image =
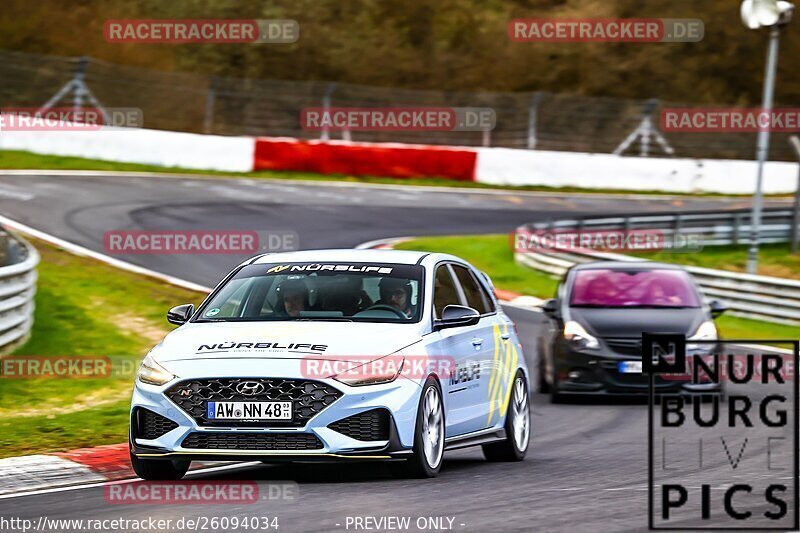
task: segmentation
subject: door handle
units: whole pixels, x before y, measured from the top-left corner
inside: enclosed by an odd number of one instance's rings
[[[479,338],[474,338],[472,339],[472,343],[474,346],[478,346],[482,345],[483,341],[483,339]]]
[[[501,339],[506,341],[510,339],[510,333],[503,333],[500,335]]]

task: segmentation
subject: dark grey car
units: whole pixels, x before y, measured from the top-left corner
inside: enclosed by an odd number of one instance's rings
[[[719,337],[713,319],[726,310],[720,301],[704,302],[701,292],[691,275],[680,266],[642,261],[638,262],[597,262],[578,265],[568,271],[559,286],[557,297],[541,304],[545,313],[553,322],[556,330],[550,350],[543,350],[544,355],[539,367],[540,390],[549,391],[553,400],[557,401],[564,395],[618,395],[647,394],[649,385],[649,377],[642,373],[641,333],[667,333],[684,335],[689,343],[688,348],[697,354],[712,351],[715,343],[691,345],[692,340],[714,341]],[[721,392],[714,385],[694,384],[684,381],[657,378],[654,383],[658,393],[712,393]]]

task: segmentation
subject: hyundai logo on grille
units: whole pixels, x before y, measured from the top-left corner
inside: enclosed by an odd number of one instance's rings
[[[261,393],[265,391],[265,387],[262,383],[254,381],[245,381],[240,383],[235,386],[235,390],[239,393],[246,396],[254,396]]]

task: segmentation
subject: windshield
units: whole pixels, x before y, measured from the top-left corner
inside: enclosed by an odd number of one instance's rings
[[[302,320],[325,321],[391,322],[409,323],[419,321],[421,314],[420,295],[423,267],[415,265],[364,263],[285,263],[249,265],[243,268],[220,289],[214,297],[201,308],[197,322],[226,321],[291,321]]]
[[[626,270],[593,269],[578,271],[575,275],[571,293],[570,306],[575,307],[632,308],[674,308],[699,307],[698,298],[688,274],[679,270]]]

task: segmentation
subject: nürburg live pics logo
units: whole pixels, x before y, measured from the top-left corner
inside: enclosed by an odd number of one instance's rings
[[[798,496],[798,341],[752,340],[692,340],[683,336],[645,333],[642,338],[643,373],[641,382],[649,384],[648,449],[648,520],[650,530],[798,530]]]

